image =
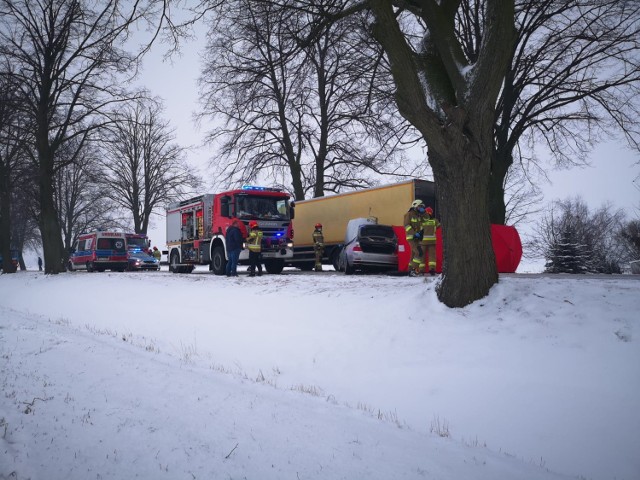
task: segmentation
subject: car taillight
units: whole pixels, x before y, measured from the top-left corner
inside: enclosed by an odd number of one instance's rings
[[[290,239],[292,240],[294,237],[294,231],[292,228],[290,231]]]
[[[360,243],[356,243],[354,246],[353,251],[359,251],[361,252],[362,250],[359,244]]]

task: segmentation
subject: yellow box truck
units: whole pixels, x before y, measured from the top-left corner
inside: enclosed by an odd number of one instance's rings
[[[286,263],[304,270],[311,270],[314,265],[314,256],[312,234],[316,223],[322,223],[325,245],[323,263],[336,265],[339,252],[345,238],[347,224],[352,218],[376,217],[379,224],[394,225],[403,225],[404,216],[414,199],[420,199],[434,210],[435,217],[439,217],[435,192],[435,184],[430,181],[416,179],[398,183],[295,202],[293,220],[294,242],[294,257]]]

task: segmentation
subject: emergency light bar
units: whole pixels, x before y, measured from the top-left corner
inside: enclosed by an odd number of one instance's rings
[[[247,185],[243,185],[241,189],[243,190],[262,191],[273,191],[280,192],[283,190],[276,188],[264,187]]]

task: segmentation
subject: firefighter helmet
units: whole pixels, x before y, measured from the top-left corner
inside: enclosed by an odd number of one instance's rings
[[[258,223],[255,221],[250,221],[249,224],[249,226],[251,229],[256,228],[258,227]]]
[[[320,229],[322,228],[322,224],[320,223],[316,223],[315,226],[316,229]]]
[[[433,215],[433,211],[431,207],[427,207],[425,211],[428,215],[432,216]]]
[[[423,205],[423,201],[419,199],[417,199],[413,201],[411,205],[411,208],[416,208],[422,205]]]

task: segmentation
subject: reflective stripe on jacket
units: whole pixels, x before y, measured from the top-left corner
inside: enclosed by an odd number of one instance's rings
[[[427,216],[418,214],[415,210],[409,210],[405,215],[405,223],[406,239],[410,241],[414,240],[414,235],[420,232],[422,232],[425,224],[425,222],[428,218]]]
[[[436,230],[439,225],[439,221],[436,219],[427,217],[427,219],[423,223],[423,229],[424,235],[423,239],[428,239],[435,240],[436,236]]]
[[[252,229],[248,237],[248,247],[251,252],[261,252],[261,246],[263,234],[260,230]]]
[[[320,247],[324,246],[324,240],[322,231],[317,229],[313,231],[313,236],[312,234],[313,241],[316,247]]]

